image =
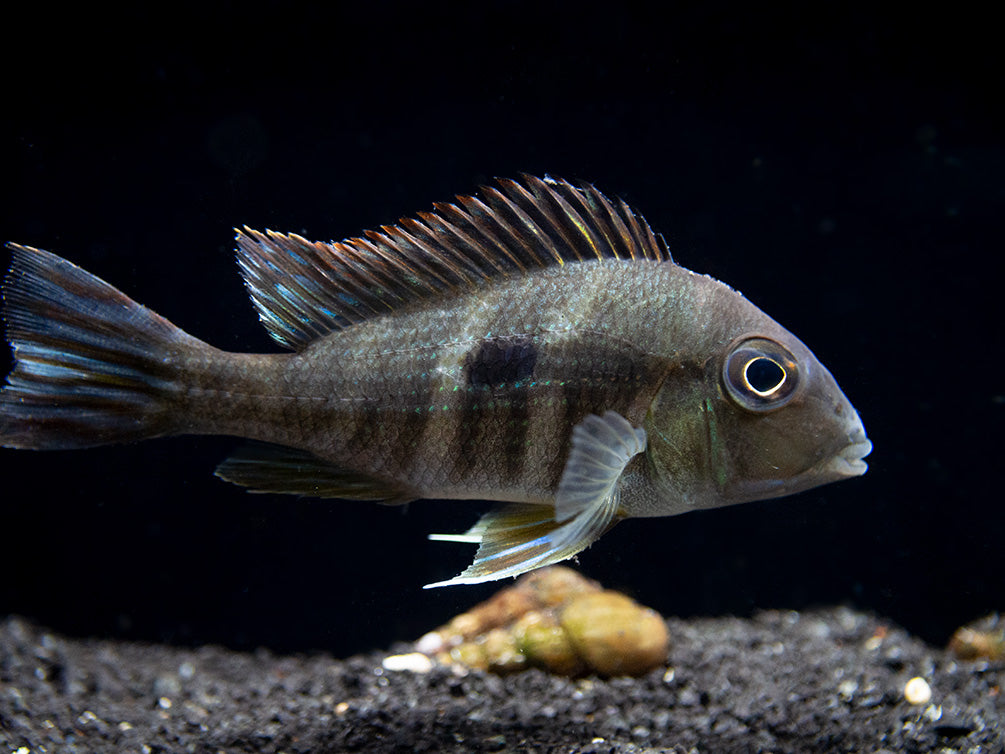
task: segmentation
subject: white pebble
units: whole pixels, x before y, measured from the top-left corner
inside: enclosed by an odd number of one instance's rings
[[[387,656],[382,662],[383,668],[390,671],[407,671],[424,674],[432,670],[434,665],[432,660],[427,655],[418,652],[404,654]]]
[[[932,694],[930,685],[921,677],[914,677],[907,682],[904,689],[904,695],[906,700],[913,705],[922,705],[927,703],[931,700]]]
[[[416,643],[416,649],[420,652],[429,655],[437,653],[445,646],[442,638],[438,632],[434,631],[426,634],[419,639]]]

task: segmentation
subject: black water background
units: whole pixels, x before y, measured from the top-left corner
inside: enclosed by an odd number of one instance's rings
[[[803,338],[834,373],[860,412],[876,447],[867,477],[787,499],[669,519],[623,523],[580,558],[583,571],[671,615],[722,614],[845,602],[889,617],[941,644],[956,625],[1003,606],[1001,457],[1003,398],[1000,275],[1003,147],[998,55],[989,20],[957,10],[943,18],[837,9],[767,10],[737,4],[675,9],[669,19],[643,11],[516,3],[459,8],[375,4],[326,10],[275,3],[253,13],[238,4],[61,15],[20,8],[6,22],[2,78],[0,238],[55,250],[112,282],[192,333],[226,349],[273,350],[248,303],[232,259],[232,226],[268,227],[323,240],[348,236],[519,171],[587,179],[639,207],[685,266],[726,280]],[[477,506],[428,502],[399,509],[248,495],[213,478],[212,469],[238,442],[225,438],[185,438],[74,453],[2,453],[0,613],[21,613],[65,632],[284,649],[326,648],[340,655],[420,635],[494,587],[421,591],[421,584],[450,577],[470,561],[470,547],[425,542],[427,531],[460,531],[475,520]]]

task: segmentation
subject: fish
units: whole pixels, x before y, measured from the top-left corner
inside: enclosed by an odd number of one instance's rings
[[[0,445],[10,449],[73,449],[183,434],[229,435],[249,441],[218,466],[216,476],[256,492],[401,504],[420,499],[496,502],[465,533],[430,535],[430,539],[476,544],[474,563],[456,577],[426,587],[478,583],[510,577],[576,556],[622,519],[658,517],[788,495],[865,473],[871,446],[859,416],[828,371],[802,342],[730,286],[678,265],[664,240],[623,200],[611,200],[590,183],[524,175],[497,183],[341,242],[311,242],[296,234],[236,229],[237,263],[258,317],[284,353],[225,353],[190,335],[95,276],[50,251],[10,243],[12,262],[3,286],[4,316],[15,363],[0,393]]]

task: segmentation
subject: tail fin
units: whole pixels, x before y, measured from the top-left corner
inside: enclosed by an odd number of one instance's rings
[[[13,347],[15,365],[0,393],[0,445],[13,448],[72,449],[147,438],[170,433],[172,396],[178,392],[177,355],[203,344],[93,275],[52,253],[9,243],[14,256],[3,290],[7,337]]]

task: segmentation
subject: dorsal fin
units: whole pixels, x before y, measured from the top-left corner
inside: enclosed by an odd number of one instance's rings
[[[523,175],[523,183],[499,178],[499,188],[482,186],[479,197],[458,195],[456,204],[434,203],[434,210],[338,243],[311,242],[295,234],[263,233],[246,228],[237,231],[238,261],[247,287],[264,325],[279,344],[297,349],[330,332],[413,303],[469,291],[496,277],[517,275],[536,268],[601,258],[670,260],[665,242],[622,200],[615,205],[591,184],[573,185],[564,180]]]

